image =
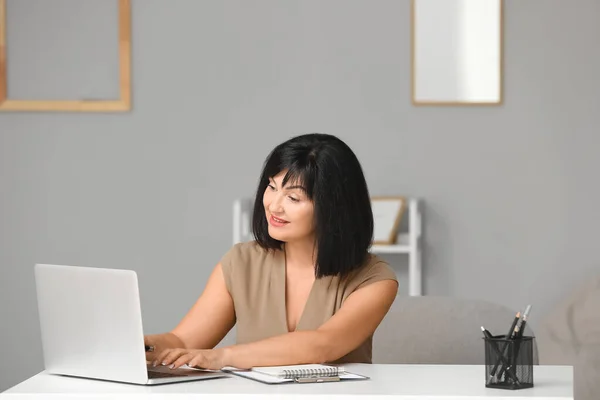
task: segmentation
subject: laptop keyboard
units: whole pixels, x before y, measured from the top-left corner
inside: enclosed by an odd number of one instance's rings
[[[153,371],[148,371],[148,377],[149,379],[168,378],[187,376],[187,375],[182,374],[168,373]]]
[[[152,369],[148,368],[147,372],[148,372],[148,379],[167,378],[179,377],[191,375],[180,369],[176,370],[171,370],[167,367],[159,366],[157,367],[153,367]]]

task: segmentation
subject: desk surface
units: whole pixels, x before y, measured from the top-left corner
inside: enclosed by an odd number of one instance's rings
[[[192,399],[204,394],[203,398],[252,399],[274,398],[281,399],[323,399],[327,398],[360,399],[374,398],[426,400],[439,399],[447,400],[462,399],[474,400],[481,399],[516,399],[573,400],[573,368],[569,366],[534,366],[534,388],[515,390],[485,388],[483,365],[435,365],[347,364],[348,371],[370,376],[370,380],[326,383],[269,385],[235,376],[211,380],[150,386],[144,386],[50,375],[43,372],[13,387],[0,395],[3,400],[13,397],[17,399],[56,398],[66,395],[78,395],[87,399],[96,398],[142,398],[165,398]]]

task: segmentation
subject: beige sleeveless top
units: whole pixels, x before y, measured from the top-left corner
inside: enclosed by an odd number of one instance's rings
[[[248,343],[283,334],[288,333],[286,310],[285,289],[286,275],[284,250],[267,251],[261,248],[255,241],[235,245],[222,258],[221,263],[227,288],[233,299],[237,323],[237,344]],[[339,277],[325,277],[315,280],[303,312],[295,330],[316,330],[340,309],[346,298],[356,290],[371,283],[383,280],[397,280],[395,273],[386,262],[371,254],[366,265],[342,281]],[[371,363],[372,353],[372,335],[357,348],[334,363]]]

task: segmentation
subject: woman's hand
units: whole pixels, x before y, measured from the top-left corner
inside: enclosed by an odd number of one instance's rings
[[[156,359],[156,356],[165,350],[171,348],[181,348],[185,347],[184,344],[178,337],[171,333],[165,333],[161,334],[148,335],[144,336],[144,346],[151,346],[151,351],[146,351],[146,361],[152,361]]]
[[[175,348],[173,349],[167,349],[161,352],[154,360],[153,365],[155,366],[160,364],[170,366],[170,368],[175,369],[185,365],[190,367],[207,369],[218,370],[227,365],[225,358],[226,358],[226,351],[224,348],[214,349],[193,349]]]

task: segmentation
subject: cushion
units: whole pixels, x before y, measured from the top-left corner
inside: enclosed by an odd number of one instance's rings
[[[540,364],[555,365],[572,365],[574,369],[574,395],[577,400],[600,400],[600,275],[583,285],[568,296],[547,316],[537,329],[537,333]]]

